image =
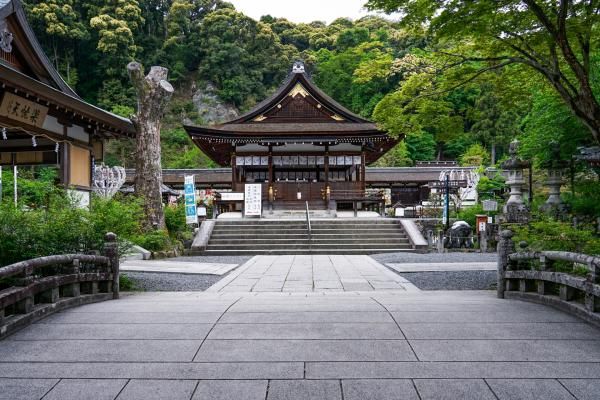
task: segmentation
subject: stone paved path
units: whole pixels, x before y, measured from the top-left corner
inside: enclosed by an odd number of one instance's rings
[[[312,399],[316,400],[423,399],[503,399],[598,399],[600,391],[600,331],[575,318],[545,306],[495,298],[495,293],[470,291],[440,292],[408,291],[394,287],[363,291],[324,291],[306,287],[306,292],[217,292],[143,293],[123,296],[120,300],[88,305],[55,314],[0,342],[0,399],[68,399],[253,400]],[[265,273],[271,269],[293,271],[293,261],[264,265]],[[376,267],[354,265],[356,271],[374,271],[386,276]],[[328,281],[333,269],[326,268]]]
[[[134,260],[126,261],[121,264],[121,271],[126,272],[144,272],[167,273],[190,274],[198,274],[223,275],[229,272],[238,266],[238,264],[208,263],[184,261],[180,261],[169,259],[163,260],[154,260],[150,261],[142,260]]]
[[[407,280],[395,274],[368,256],[344,255],[283,255],[279,256],[255,256],[236,271],[212,287],[207,291],[218,292],[330,292],[387,290],[418,291],[418,289]]]

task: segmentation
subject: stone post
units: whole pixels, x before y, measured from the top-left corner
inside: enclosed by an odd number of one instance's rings
[[[509,230],[503,230],[500,234],[500,239],[498,243],[497,250],[498,255],[497,268],[498,275],[497,294],[497,298],[504,298],[504,292],[506,288],[506,284],[505,273],[508,268],[509,270],[509,255],[514,252],[515,248],[512,238],[514,234]]]
[[[594,284],[597,284],[600,277],[600,265],[599,265],[591,261],[588,265],[590,270],[586,284],[585,297],[585,306],[587,311],[593,313],[597,312],[600,307],[600,302],[597,297],[594,293]]]
[[[480,234],[479,244],[481,253],[487,253],[488,248],[487,231],[488,230],[481,230],[479,236]]]
[[[111,232],[110,232],[105,235],[104,254],[110,261],[110,266],[113,278],[112,285],[113,299],[119,299],[119,259],[118,250],[117,235]]]
[[[439,230],[437,234],[437,249],[438,253],[444,253],[444,232],[443,230]]]

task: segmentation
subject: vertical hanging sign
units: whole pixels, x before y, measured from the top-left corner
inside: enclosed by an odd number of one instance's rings
[[[194,175],[190,175],[184,177],[184,193],[186,216],[186,224],[196,224],[198,221],[197,215],[196,198],[196,194],[194,180]]]
[[[262,216],[262,184],[245,184],[244,207],[244,216]]]

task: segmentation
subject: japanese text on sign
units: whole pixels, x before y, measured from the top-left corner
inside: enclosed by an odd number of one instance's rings
[[[244,212],[245,216],[261,216],[262,212],[262,184],[245,184],[245,193]]]
[[[48,110],[48,108],[26,99],[11,93],[5,93],[0,106],[0,116],[3,116],[13,120],[21,122],[38,127],[42,127],[44,123]]]
[[[185,200],[186,220],[186,224],[194,224],[198,222],[196,203],[196,196],[194,180],[194,175],[185,176],[184,181],[184,196]]]

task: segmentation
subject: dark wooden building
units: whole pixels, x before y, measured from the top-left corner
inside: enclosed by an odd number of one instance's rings
[[[43,51],[26,19],[22,4],[17,0],[0,0],[0,165],[8,166],[55,165],[60,169],[60,182],[78,194],[84,203],[88,201],[92,185],[92,169],[94,162],[102,162],[105,141],[112,138],[135,137],[135,131],[130,121],[96,107],[82,100],[63,80]]]
[[[309,200],[315,205],[325,205],[329,199],[364,196],[366,187],[366,165],[375,161],[398,142],[377,128],[375,124],[353,113],[333,100],[319,89],[308,76],[302,63],[296,62],[284,83],[273,95],[237,119],[215,126],[185,126],[187,132],[198,147],[219,165],[231,167],[232,191],[243,192],[245,183],[261,183],[263,196],[272,202],[282,204]]]

